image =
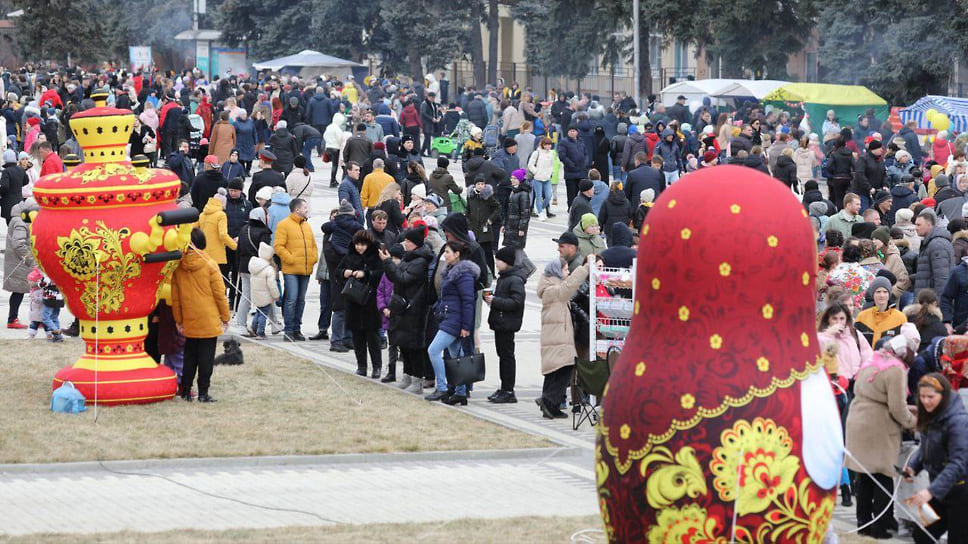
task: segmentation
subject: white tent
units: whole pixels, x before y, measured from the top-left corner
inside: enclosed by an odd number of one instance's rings
[[[720,90],[739,81],[731,79],[703,79],[705,80],[683,81],[672,84],[664,88],[660,91],[661,101],[665,106],[670,106],[676,103],[677,97],[681,95],[686,98],[688,103],[699,102],[707,96],[713,99],[713,105],[717,105],[721,102],[714,98],[713,95]]]
[[[738,80],[733,83],[711,94],[714,97],[724,99],[735,99],[739,100],[751,98],[756,100],[760,100],[767,95],[778,88],[788,84],[790,82],[778,80]]]
[[[335,57],[311,50],[304,50],[297,54],[257,63],[252,66],[257,70],[265,70],[282,71],[285,67],[302,76],[318,75],[324,73],[339,75],[345,75],[350,73],[352,68],[363,66],[355,62]]]

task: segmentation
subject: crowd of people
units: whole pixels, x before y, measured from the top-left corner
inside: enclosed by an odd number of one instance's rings
[[[480,327],[493,329],[501,384],[487,399],[495,403],[515,403],[515,334],[522,328],[529,278],[538,273],[536,294],[541,304],[541,369],[546,381],[537,405],[543,418],[564,418],[576,359],[589,357],[588,340],[579,333],[590,262],[629,268],[635,259],[640,229],[660,192],[698,170],[734,163],[774,177],[800,198],[816,235],[818,255],[817,332],[843,414],[849,459],[841,493],[845,505],[855,500],[862,533],[882,539],[898,528],[888,506],[896,477],[927,471],[932,485],[911,497],[912,504],[929,503],[943,519],[926,530],[968,540],[964,479],[968,462],[968,417],[958,395],[968,341],[968,135],[937,134],[924,150],[914,125],[896,126],[869,113],[843,125],[832,110],[818,127],[802,115],[745,102],[734,111],[720,111],[706,102],[693,112],[682,96],[669,108],[657,102],[642,109],[629,97],[552,92],[543,99],[514,83],[454,89],[430,73],[422,82],[326,77],[307,79],[272,74],[206,79],[195,70],[177,74],[64,71],[41,73],[3,73],[4,166],[0,183],[0,211],[8,224],[3,288],[11,292],[8,328],[45,329],[53,341],[76,332],[76,324],[62,331],[57,319],[60,295],[33,264],[23,212],[38,209],[29,192],[39,176],[76,165],[84,156],[69,128],[72,114],[92,108],[91,91],[107,89],[112,105],[137,114],[129,152],[172,170],[183,182],[178,205],[195,207],[201,215],[192,242],[173,278],[171,301],[155,311],[150,351],[180,372],[179,396],[191,401],[196,371],[199,401],[214,401],[209,392],[216,338],[233,323],[256,341],[278,333],[288,342],[328,340],[330,352],[354,352],[358,373],[450,405],[466,405],[474,385],[448,383],[445,360],[481,351]],[[539,271],[526,252],[530,221],[546,222],[559,214],[567,218],[565,231],[555,238],[558,256]],[[312,210],[314,155],[327,165],[339,207]],[[309,282],[320,286],[315,333],[302,325]],[[921,442],[910,462],[898,464],[903,436]],[[442,136],[457,140],[458,151],[442,154],[434,142]],[[30,325],[20,323],[20,302],[30,294]],[[310,216],[326,217],[320,233],[310,227]],[[918,543],[932,538],[915,527]],[[557,185],[566,185],[560,204]]]

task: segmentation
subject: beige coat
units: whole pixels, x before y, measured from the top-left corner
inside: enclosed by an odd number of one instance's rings
[[[234,127],[230,122],[219,120],[212,126],[210,142],[209,153],[217,156],[219,160],[219,164],[223,164],[229,160],[232,149],[236,147],[236,132]]]
[[[537,293],[542,302],[541,327],[541,371],[544,376],[564,367],[574,365],[577,354],[574,338],[574,332],[568,302],[588,276],[588,265],[584,264],[564,280],[543,275],[538,282]]]
[[[868,471],[893,477],[900,450],[902,428],[912,429],[917,420],[908,410],[906,405],[907,381],[905,369],[898,364],[880,372],[873,365],[861,369],[856,378],[854,388],[855,398],[850,408],[846,424],[846,447]],[[846,457],[845,464],[848,469],[860,472],[864,469],[850,457]],[[874,357],[890,357],[877,352]]]
[[[885,259],[884,266],[893,274],[897,280],[892,289],[894,296],[898,298],[911,287],[912,283],[906,268],[901,258],[900,253],[896,246],[892,241],[884,250]]]

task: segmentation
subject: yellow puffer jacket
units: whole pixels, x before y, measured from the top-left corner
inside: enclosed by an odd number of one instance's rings
[[[212,196],[206,204],[200,217],[198,223],[206,238],[206,246],[205,253],[211,257],[217,264],[227,264],[226,247],[234,250],[238,247],[236,243],[227,233],[227,217],[220,201]]]
[[[208,256],[190,248],[179,265],[173,272],[171,284],[171,304],[175,322],[184,327],[184,336],[188,338],[212,338],[222,334],[222,322],[229,322],[230,316],[225,286],[218,268]]]
[[[293,213],[279,222],[276,228],[274,247],[275,252],[282,262],[282,270],[283,274],[306,275],[311,275],[315,264],[318,259],[318,251],[316,243],[311,227],[306,219]]]

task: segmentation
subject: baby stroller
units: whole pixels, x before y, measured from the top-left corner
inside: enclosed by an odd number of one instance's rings
[[[496,152],[500,145],[500,128],[496,125],[489,125],[483,129],[483,133],[482,142],[487,156],[492,156]]]
[[[612,369],[617,362],[621,352],[618,348],[613,347],[608,350],[605,360],[596,359],[591,361],[577,359],[575,377],[571,387],[572,423],[573,430],[577,430],[585,421],[593,426],[598,424],[600,417],[598,407],[609,379]]]
[[[191,128],[189,135],[190,156],[197,157],[204,130],[204,120],[200,115],[194,114],[189,114],[188,118]],[[199,158],[203,159],[204,157]]]

